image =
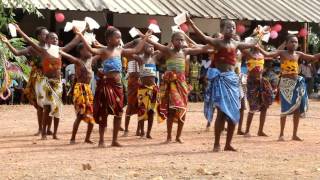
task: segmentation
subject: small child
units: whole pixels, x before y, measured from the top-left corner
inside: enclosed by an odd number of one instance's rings
[[[94,143],[90,140],[90,136],[95,122],[93,116],[93,97],[92,92],[90,87],[90,83],[93,77],[92,64],[94,62],[100,58],[98,55],[93,57],[91,53],[84,47],[81,42],[76,48],[79,55],[79,58],[74,57],[66,53],[62,53],[62,56],[66,58],[72,63],[75,64],[76,76],[76,82],[74,87],[73,96],[73,101],[77,117],[73,125],[72,138],[71,136],[70,144],[75,144],[75,139],[78,128],[81,121],[82,120],[88,123],[87,133],[86,134],[85,142],[90,144]]]

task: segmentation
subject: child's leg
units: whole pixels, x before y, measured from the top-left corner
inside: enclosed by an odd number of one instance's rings
[[[145,135],[144,128],[144,120],[142,120],[138,121],[138,122],[140,130],[140,137],[143,137]]]
[[[286,116],[281,116],[280,121],[280,130],[279,141],[284,141],[284,137],[283,139],[284,134],[284,130],[286,122]]]
[[[268,135],[264,133],[263,130],[265,122],[267,110],[266,108],[263,108],[260,113],[260,121],[259,125],[258,136],[266,136]]]
[[[57,136],[57,132],[59,124],[59,120],[61,119],[54,117],[54,128],[53,139],[58,139]]]
[[[113,136],[111,146],[120,147],[121,147],[121,145],[118,141],[117,139],[118,137],[118,133],[120,129],[121,123],[121,118],[123,117],[119,116],[114,116],[113,127]]]
[[[52,131],[51,130],[52,122],[52,118],[50,115],[48,118],[48,122],[46,127],[47,129],[47,135],[53,135]]]
[[[247,118],[246,129],[245,134],[248,135],[249,135],[249,133],[252,121],[254,114],[255,113],[249,112]]]
[[[242,131],[242,125],[244,114],[245,104],[245,100],[243,97],[241,100],[240,118],[240,119],[239,121],[237,134],[240,135],[244,135],[244,133]]]
[[[130,121],[130,115],[126,115],[125,118],[125,125],[124,136],[127,136],[129,131],[128,129]]]
[[[213,151],[217,152],[220,151],[220,140],[221,132],[223,131],[224,127],[224,121],[225,121],[224,117],[224,113],[218,109],[217,110],[217,117],[215,123],[215,138],[214,147]]]
[[[46,105],[45,105],[43,109],[44,111],[43,110],[42,121],[43,126],[42,131],[42,138],[40,139],[44,140],[47,139],[46,134],[47,136],[46,128],[48,124],[49,118],[50,118],[49,115],[50,110],[50,106]]]
[[[93,144],[93,143],[90,139],[90,138],[93,128],[94,125],[92,123],[88,123],[86,136],[85,139],[85,143]]]
[[[169,110],[167,122],[167,138],[166,143],[170,143],[172,140],[172,134],[171,136],[173,123],[174,110],[170,109]]]
[[[75,144],[75,139],[78,129],[79,125],[81,121],[80,117],[79,116],[78,114],[77,117],[75,120],[73,125],[72,136],[70,140],[70,144]]]
[[[149,134],[151,134],[151,130],[153,125],[154,116],[154,112],[153,111],[149,111],[148,116],[148,126],[147,131],[146,138],[152,139],[151,135]]]
[[[42,130],[42,118],[43,108],[39,107],[37,107],[37,113],[38,127],[38,132],[34,135],[36,136],[40,135]]]
[[[104,116],[99,124],[99,143],[98,147],[103,148],[105,148],[106,147],[104,141],[104,133],[106,128],[107,122],[107,116]]]
[[[231,143],[233,136],[235,128],[235,124],[230,120],[227,120],[228,124],[227,132],[226,143],[224,150],[227,151],[236,151],[231,145]]]
[[[139,126],[141,126],[139,122],[137,123],[136,136],[140,136],[141,134],[141,127]]]
[[[184,122],[182,122],[185,121],[185,115],[182,119],[183,121],[180,120],[178,121],[178,125],[176,138],[176,142],[181,143],[182,145],[183,141],[181,138],[182,130],[183,130]]]
[[[301,141],[303,140],[301,139],[297,136],[298,125],[299,127],[300,112],[298,108],[294,113],[293,116],[293,124],[294,122],[293,133],[292,140]]]

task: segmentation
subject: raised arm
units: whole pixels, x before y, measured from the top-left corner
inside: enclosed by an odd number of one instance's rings
[[[3,43],[6,44],[9,49],[15,56],[19,56],[28,55],[30,50],[28,49],[30,48],[24,48],[20,50],[18,50],[14,47],[12,45],[8,39],[4,36],[0,35],[0,38]]]
[[[213,38],[209,36],[206,36],[195,24],[190,18],[191,17],[187,16],[187,21],[188,23],[192,28],[198,37],[203,41],[208,44],[210,44],[215,47],[217,46],[220,40],[220,39]]]
[[[278,50],[272,52],[268,52],[264,50],[264,49],[259,46],[256,46],[257,49],[258,47],[258,49],[261,53],[262,54],[266,57],[276,57],[280,56],[280,55],[282,51]]]
[[[71,50],[80,43],[81,39],[80,39],[79,35],[76,35],[70,42],[60,49],[65,52],[69,52]]]
[[[137,54],[141,52],[142,51],[146,41],[147,41],[149,37],[152,33],[152,31],[148,30],[150,31],[147,31],[142,40],[133,48],[126,48],[122,49],[122,55],[124,56],[128,56],[133,54]]]
[[[92,48],[85,39],[81,32],[76,28],[74,26],[73,30],[75,34],[79,35],[80,38],[83,43],[84,47],[86,48],[92,53],[96,55],[101,55],[105,53],[105,52],[104,48]]]
[[[19,34],[23,37],[23,40],[24,38],[27,42],[28,43],[36,50],[40,52],[44,50],[28,36],[23,32],[17,24],[15,24],[16,29]]]
[[[78,64],[78,66],[81,62],[81,60],[65,52],[61,50],[60,51],[61,56],[67,59],[70,63],[74,64]]]

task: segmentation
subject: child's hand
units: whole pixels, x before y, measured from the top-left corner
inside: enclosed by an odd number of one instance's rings
[[[149,30],[145,33],[145,37],[150,37],[153,33],[153,31],[151,30]]]
[[[78,35],[82,35],[81,31],[76,27],[73,27],[73,32]]]
[[[18,27],[20,26],[14,23],[12,23],[15,27],[17,31],[21,31],[20,27]]]
[[[5,43],[8,43],[8,39],[4,36],[0,34],[0,40]]]
[[[190,24],[194,22],[193,21],[192,22],[191,17],[189,13],[186,13],[186,23]]]

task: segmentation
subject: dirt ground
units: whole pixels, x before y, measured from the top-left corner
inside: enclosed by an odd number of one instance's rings
[[[150,140],[133,136],[136,125],[136,116],[133,117],[130,126],[131,131],[129,137],[120,137],[120,141],[125,147],[99,149],[96,145],[83,144],[86,127],[85,123],[81,123],[77,138],[77,145],[68,145],[75,116],[73,106],[64,106],[63,113],[63,118],[60,124],[59,133],[60,140],[54,140],[50,137],[47,141],[40,140],[40,137],[33,136],[37,129],[36,112],[34,108],[28,105],[16,106],[0,106],[0,179],[139,179],[271,179],[320,179],[320,161],[319,116],[320,102],[312,101],[306,118],[300,122],[299,135],[305,140],[301,142],[295,142],[290,140],[292,133],[292,117],[289,117],[285,131],[286,142],[277,142],[279,130],[279,105],[275,104],[269,110],[265,127],[265,132],[271,136],[264,138],[255,136],[248,138],[235,135],[233,144],[239,152],[227,152],[213,153],[213,127],[209,133],[205,131],[206,122],[202,113],[203,103],[190,103],[183,134],[184,144],[173,143],[168,145],[161,144],[166,138],[166,125],[155,123],[152,134],[154,139]],[[256,134],[258,123],[258,115],[255,115],[251,132],[252,136]],[[106,143],[110,145],[112,127],[108,127],[106,135]],[[92,140],[98,142],[98,126],[95,124]],[[85,169],[86,164],[90,165],[90,170]],[[223,146],[225,140],[225,133],[222,137]],[[112,125],[111,118],[108,123]],[[174,134],[176,129],[176,125],[174,125]]]

